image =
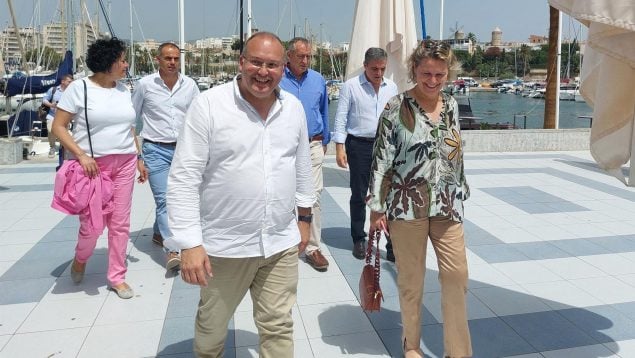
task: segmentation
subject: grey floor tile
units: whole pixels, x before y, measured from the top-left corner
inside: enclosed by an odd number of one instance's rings
[[[0,282],[0,301],[0,305],[22,303],[39,302],[50,289],[53,285],[56,279],[55,277],[48,277],[46,278],[23,279],[11,281],[4,281]]]
[[[166,314],[166,318],[193,317],[196,315],[198,303],[200,299],[199,290],[185,289],[173,289],[171,293],[168,308]]]
[[[470,247],[470,250],[482,259],[491,264],[495,263],[522,261],[528,260],[528,258],[522,251],[515,249],[512,245],[506,244],[497,244],[493,245],[486,245]]]
[[[624,314],[632,320],[635,321],[635,302],[624,302],[626,303],[621,303],[613,304],[612,306],[622,313]]]
[[[597,344],[598,342],[556,312],[551,311],[549,312],[540,312],[516,315],[505,316],[501,317],[516,332],[524,339],[528,342],[538,351],[543,351],[561,349],[587,345]]]
[[[474,357],[500,357],[532,353],[537,352],[534,348],[516,332],[500,318],[487,318],[468,321],[471,335]]]
[[[585,239],[572,239],[568,240],[558,240],[552,241],[552,244],[557,247],[561,250],[566,252],[572,256],[584,256],[604,254],[610,253],[609,250],[590,241]]]
[[[531,242],[517,243],[513,244],[513,248],[523,253],[524,255],[533,260],[539,260],[570,257],[570,255],[557,247],[550,242],[546,241],[539,242]]]
[[[184,318],[174,318],[165,320],[158,349],[157,355],[162,356],[174,354],[187,354],[193,352],[194,323],[195,317],[186,317]],[[233,321],[230,321],[227,337],[225,343],[225,351],[232,351],[235,346],[235,333],[233,327]]]

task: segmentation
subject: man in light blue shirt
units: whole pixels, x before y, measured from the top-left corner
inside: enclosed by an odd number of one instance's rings
[[[322,168],[325,152],[330,139],[328,112],[328,97],[325,80],[321,74],[309,68],[311,60],[311,46],[307,38],[297,37],[290,40],[287,47],[287,65],[280,83],[282,89],[292,94],[300,100],[304,109],[307,123],[311,154],[313,185],[315,189],[316,199],[312,209],[313,218],[311,225],[311,236],[305,252],[306,262],[318,271],[326,271],[329,263],[320,251],[321,233],[321,221],[320,198],[323,187],[323,177]]]
[[[365,238],[368,234],[364,231],[366,211],[365,198],[368,190],[372,157],[372,153],[377,126],[380,115],[389,99],[398,94],[398,88],[394,82],[384,77],[387,61],[387,53],[382,48],[370,48],[365,52],[364,67],[364,73],[345,82],[340,91],[340,97],[336,114],[333,140],[336,144],[336,154],[337,164],[343,168],[349,167],[350,173],[350,179],[351,197],[350,202],[351,234],[353,241],[353,256],[359,259],[363,259],[365,255]],[[394,261],[392,246],[389,241],[387,245],[387,260]]]

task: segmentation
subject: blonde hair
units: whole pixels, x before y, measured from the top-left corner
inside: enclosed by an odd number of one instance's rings
[[[431,59],[440,60],[446,63],[448,71],[453,70],[457,62],[456,58],[449,44],[442,41],[430,40],[422,40],[417,47],[409,57],[408,61],[409,75],[410,80],[414,83],[416,82],[415,68],[425,59]]]

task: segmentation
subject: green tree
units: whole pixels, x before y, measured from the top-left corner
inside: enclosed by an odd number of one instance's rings
[[[51,70],[56,70],[62,60],[62,55],[58,54],[55,50],[47,46],[45,46],[42,50],[41,60],[39,64],[46,69]],[[37,49],[33,49],[26,52],[25,57],[28,62],[38,63],[38,59],[40,54]]]

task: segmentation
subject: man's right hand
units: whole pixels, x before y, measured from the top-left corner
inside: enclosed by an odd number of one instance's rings
[[[188,283],[191,284],[203,286],[207,286],[207,277],[213,277],[211,263],[207,254],[202,245],[201,245],[188,249],[181,250],[181,275],[183,280]]]
[[[344,144],[338,143],[336,145],[336,160],[339,167],[343,168],[347,168],[348,166],[347,157],[345,149]]]

